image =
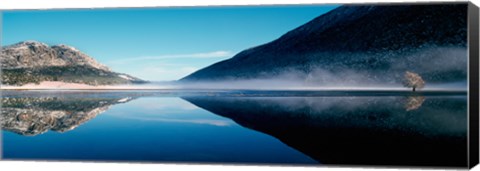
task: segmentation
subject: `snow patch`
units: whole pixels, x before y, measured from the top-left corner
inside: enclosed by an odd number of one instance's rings
[[[117,75],[120,77],[128,80],[132,80],[134,79],[130,77],[125,75]]]
[[[63,44],[59,44],[61,45],[57,45],[57,46],[67,49],[74,51],[78,51],[76,52],[80,51],[75,48],[74,47]]]
[[[132,99],[131,97],[128,97],[120,99],[116,102],[121,103],[127,102]]]

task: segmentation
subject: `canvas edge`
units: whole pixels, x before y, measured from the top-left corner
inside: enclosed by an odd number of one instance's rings
[[[468,168],[472,168],[479,164],[479,88],[479,8],[470,1],[441,1],[424,2],[426,1],[408,2],[393,2],[341,3],[308,3],[298,4],[263,4],[241,5],[209,5],[187,6],[160,6],[138,7],[106,7],[84,8],[59,8],[37,9],[0,9],[0,51],[1,53],[3,39],[2,35],[3,21],[3,11],[18,11],[27,10],[31,11],[42,10],[59,10],[112,9],[138,9],[177,8],[228,7],[261,6],[281,6],[324,5],[331,5],[335,4],[346,5],[425,5],[448,4],[463,4],[468,3],[468,61],[469,69],[468,73],[469,77],[468,100],[469,104],[468,123]],[[238,166],[278,166],[305,167],[310,165],[282,165],[260,164],[242,164],[208,163],[187,163],[165,162],[126,162],[112,161],[66,160],[29,160],[39,162],[63,162],[96,163],[128,163],[151,164],[188,164]],[[390,169],[395,168],[402,169],[415,169],[459,169],[456,167],[440,167],[418,166],[400,166],[362,165],[341,165],[335,165],[313,166],[313,168],[326,168],[330,167],[347,168],[383,168]],[[28,160],[3,160],[3,135],[1,127],[0,130],[0,161],[30,161]],[[2,104],[0,100],[0,112],[2,108]],[[0,80],[2,74],[0,65]],[[0,97],[2,97],[2,91],[0,91]],[[0,87],[2,86],[0,81]]]
[[[469,97],[468,136],[468,166],[470,169],[474,167],[478,164],[479,160],[479,95],[479,9],[476,5],[469,1],[468,8],[468,38],[469,70]]]
[[[0,10],[0,55],[1,56],[2,48],[3,36],[2,38],[3,20],[3,10]],[[0,129],[0,160],[3,160],[3,134],[1,126]],[[0,80],[3,78],[1,78],[2,74],[1,65],[0,66]],[[2,103],[0,100],[0,112],[2,111]],[[1,100],[2,95],[2,91],[0,91],[0,98]],[[0,89],[2,85],[1,80],[0,83]],[[0,57],[0,61],[3,59]]]
[[[329,2],[303,3],[274,3],[240,4],[223,4],[219,5],[213,4],[187,5],[182,5],[162,6],[164,5],[156,6],[146,6],[142,7],[134,6],[124,6],[114,7],[110,6],[100,7],[102,6],[94,7],[76,7],[78,8],[70,7],[60,8],[56,7],[50,8],[28,8],[6,9],[0,9],[0,10],[5,11],[33,11],[56,10],[109,10],[136,9],[160,9],[167,8],[171,9],[186,8],[213,8],[236,7],[247,7],[258,6],[267,7],[272,6],[276,7],[293,6],[302,6],[325,5],[428,5],[451,4],[467,4],[471,1],[467,0],[439,0],[417,1],[390,1],[380,0],[376,2],[344,2],[346,3],[338,2]]]

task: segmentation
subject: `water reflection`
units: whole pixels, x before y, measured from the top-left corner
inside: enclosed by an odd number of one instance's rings
[[[212,93],[201,95],[197,94],[168,97],[157,94],[133,93],[40,94],[17,94],[13,93],[2,97],[1,125],[2,129],[22,135],[31,136],[42,134],[50,130],[58,132],[66,132],[74,129],[105,112],[107,116],[124,119],[120,124],[108,124],[113,121],[104,119],[87,133],[97,145],[99,154],[95,154],[95,150],[89,150],[95,157],[85,158],[86,153],[78,154],[70,153],[68,158],[95,159],[96,156],[105,155],[102,159],[165,161],[243,162],[302,163],[312,163],[311,158],[322,164],[445,166],[466,166],[467,104],[466,95],[427,96],[419,95],[404,96],[400,95],[382,96],[345,95],[315,96],[277,96],[265,93],[263,97],[242,93],[219,95]],[[235,152],[247,152],[239,147],[239,140],[229,141],[225,137],[256,137],[244,130],[236,130],[231,127],[237,125],[272,136],[310,158],[303,158],[283,147],[274,145],[273,141],[262,140],[262,145],[257,142],[258,149],[249,155],[260,156],[260,149],[267,149],[274,146],[279,149],[261,153],[265,155],[275,153],[278,157],[269,159],[251,156],[227,159]],[[207,137],[198,136],[214,130],[209,127],[186,126],[181,124],[191,124],[217,127],[216,132]],[[109,155],[108,149],[113,146],[110,141],[114,141],[119,149],[111,149],[119,153],[125,151],[124,155]],[[54,151],[47,153],[35,153],[39,159]],[[201,155],[189,155],[193,150],[199,150]],[[99,139],[99,135],[110,135],[108,139]],[[191,133],[180,136],[181,129]],[[172,149],[167,158],[164,149]],[[115,104],[128,103],[114,108],[109,110]],[[122,140],[127,135],[136,139]],[[161,144],[169,141],[173,142],[163,146]],[[83,139],[88,137],[72,137],[76,139]],[[117,142],[109,138],[119,138]],[[146,147],[145,151],[141,151],[141,147]],[[184,150],[184,153],[172,153]],[[102,147],[101,143],[110,144]],[[131,151],[129,146],[135,146]],[[116,129],[110,128],[117,125]]]
[[[200,114],[196,113],[197,110],[201,110],[196,106],[186,101],[176,97],[174,98],[162,97],[164,98],[152,98],[140,98],[127,104],[129,106],[123,106],[116,109],[112,109],[109,115],[114,117],[132,120],[153,122],[157,122],[160,124],[166,123],[181,124],[195,124],[217,126],[221,127],[225,126],[229,126],[234,124],[231,120],[222,118],[217,116],[210,113],[208,115]],[[138,113],[138,109],[142,109],[142,111]]]
[[[368,97],[366,96],[346,97],[246,97],[242,98],[224,97],[183,97],[188,101],[211,112],[231,119],[245,127],[274,136],[286,144],[294,148],[324,164],[385,165],[445,166],[465,166],[467,153],[466,140],[466,97],[427,97],[411,97],[406,106],[414,106],[405,111],[404,97],[400,96]]]
[[[44,133],[50,130],[58,132],[64,132],[72,130],[95,117],[99,114],[109,109],[109,106],[120,103],[125,103],[131,100],[131,98],[81,98],[63,97],[1,97],[2,108],[0,118],[1,128],[21,135],[32,136]]]
[[[416,110],[416,109],[420,108],[425,100],[425,97],[423,96],[409,96],[405,104],[405,107],[406,111]]]

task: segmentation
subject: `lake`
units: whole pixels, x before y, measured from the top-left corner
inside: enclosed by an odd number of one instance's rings
[[[392,92],[251,91],[207,90],[176,91],[170,90],[158,91],[2,91],[1,121],[3,140],[3,158],[9,160],[123,161],[138,162],[193,163],[270,164],[295,165],[352,165],[441,166],[464,167],[467,163],[467,97],[465,92],[430,92],[416,93]]]

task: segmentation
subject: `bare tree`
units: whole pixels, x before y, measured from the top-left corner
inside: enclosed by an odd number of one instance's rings
[[[405,75],[404,76],[404,80],[403,85],[406,87],[411,87],[414,92],[417,88],[420,89],[424,87],[425,83],[421,76],[417,74],[412,72],[406,71]]]

